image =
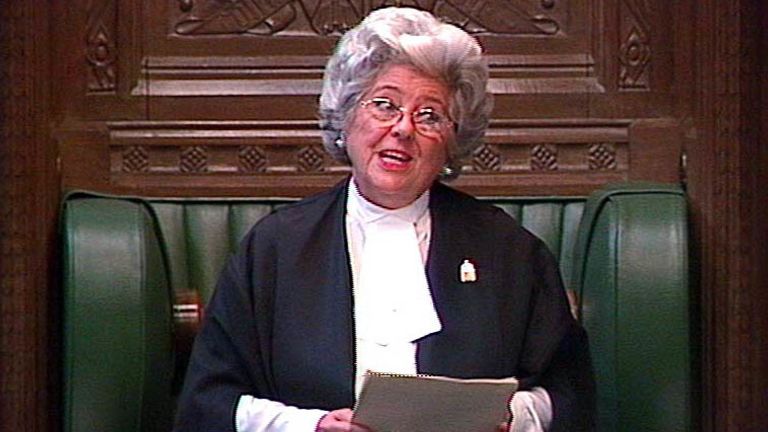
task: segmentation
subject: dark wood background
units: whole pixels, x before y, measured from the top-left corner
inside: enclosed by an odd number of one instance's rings
[[[60,299],[57,262],[57,213],[62,193],[74,189],[161,196],[302,196],[328,187],[348,172],[321,151],[315,111],[323,64],[339,35],[372,8],[385,3],[418,4],[476,34],[488,52],[496,108],[484,145],[463,163],[465,174],[455,183],[458,187],[481,195],[552,194],[583,195],[605,183],[623,180],[683,182],[690,195],[694,305],[701,329],[696,336],[700,365],[697,411],[704,431],[759,431],[768,423],[768,360],[765,337],[768,330],[766,189],[768,80],[765,60],[768,56],[766,5],[759,1],[680,0],[622,0],[410,1],[242,0],[234,2],[211,0],[73,0],[65,2],[29,0],[0,3],[0,70],[2,99],[1,194],[0,329],[0,430],[57,431],[60,413]]]
[[[139,2],[141,1],[73,1],[52,10],[64,25],[55,29],[53,76],[62,78],[51,102],[56,117],[51,130],[60,152],[62,187],[158,195],[302,195],[330,186],[348,171],[333,161],[321,149],[315,112],[324,63],[342,32],[384,1],[276,1],[242,0],[234,3],[215,0]],[[442,1],[400,2],[424,7],[477,35],[487,49],[491,71],[490,89],[495,95],[496,107],[486,143],[464,162],[465,175],[456,184],[477,193],[583,194],[606,182],[629,179],[678,180],[683,133],[675,113],[672,21],[663,5],[642,1],[517,1],[446,2]]]

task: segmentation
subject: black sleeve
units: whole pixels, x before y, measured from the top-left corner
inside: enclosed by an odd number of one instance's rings
[[[549,432],[593,431],[595,427],[595,386],[591,359],[589,354],[587,336],[583,328],[578,324],[574,322],[555,353],[549,367],[542,377],[540,385],[546,389],[552,401],[553,413],[553,421]]]
[[[546,389],[552,401],[553,417],[550,432],[574,432],[594,430],[595,412],[595,387],[593,370],[586,333],[580,324],[571,315],[556,261],[543,244],[537,254],[538,286],[531,305],[532,310],[530,327],[526,339],[526,346],[537,340],[550,347],[546,350],[533,350],[544,356],[528,360],[536,365],[531,367],[536,372],[520,382],[523,389],[538,385]]]
[[[252,245],[270,245],[270,240],[252,231],[246,239],[239,253],[231,258],[219,279],[215,292],[206,308],[204,321],[194,343],[182,391],[179,397],[174,432],[197,431],[233,431],[236,405],[241,395],[250,394],[259,397],[271,397],[272,389],[268,371],[269,359],[270,292],[269,287],[274,269],[270,262],[269,246],[256,248]],[[255,283],[260,285],[257,290],[253,288]],[[271,230],[258,230],[268,234]]]

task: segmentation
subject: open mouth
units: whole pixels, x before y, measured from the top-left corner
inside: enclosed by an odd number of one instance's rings
[[[379,152],[379,156],[386,162],[400,164],[404,164],[410,162],[413,158],[408,154],[404,152],[396,150],[384,150]]]

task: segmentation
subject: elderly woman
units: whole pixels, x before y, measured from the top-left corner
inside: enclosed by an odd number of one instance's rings
[[[456,161],[476,147],[487,125],[492,102],[485,89],[488,75],[479,44],[467,33],[415,8],[388,8],[375,11],[358,26],[345,34],[326,68],[320,110],[325,146],[334,157],[351,165],[353,175],[329,191],[281,209],[256,224],[222,274],[194,348],[179,406],[177,431],[339,431],[368,429],[352,422],[352,408],[364,372],[421,373],[459,377],[518,377],[522,388],[511,401],[513,430],[585,430],[591,427],[593,386],[584,333],[571,316],[555,262],[543,244],[500,210],[440,184],[440,177],[457,175]]]

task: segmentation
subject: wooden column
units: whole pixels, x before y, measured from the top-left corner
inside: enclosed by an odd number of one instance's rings
[[[759,299],[754,302],[752,312],[754,316],[759,317],[757,337],[758,347],[756,358],[757,372],[755,394],[759,396],[755,404],[758,417],[754,420],[757,424],[768,425],[768,275],[768,235],[767,231],[768,221],[768,190],[765,183],[765,173],[762,177],[763,183],[756,185],[761,194],[755,201],[760,213],[760,219],[754,227],[763,231],[756,236],[753,246],[760,252],[758,268],[762,271],[762,277],[758,277],[755,282],[756,289],[759,293]],[[760,13],[761,22],[759,26],[762,32],[759,37],[760,42],[759,57],[761,61],[759,73],[761,83],[760,90],[761,95],[759,127],[760,170],[765,171],[768,163],[768,5],[763,1]]]
[[[765,146],[759,143],[766,138],[760,123],[765,124],[765,83],[765,6],[758,1],[744,0],[738,1],[702,0],[690,3],[695,14],[686,22],[692,30],[695,88],[685,103],[690,104],[694,119],[688,147],[688,175],[693,227],[695,268],[698,272],[701,303],[702,327],[703,409],[702,426],[705,431],[741,432],[765,430],[768,419],[766,408],[766,363],[765,348],[768,278],[767,236],[768,174]]]
[[[0,431],[48,431],[56,427],[51,398],[56,392],[56,372],[59,360],[55,333],[56,320],[51,303],[56,293],[52,269],[56,261],[54,253],[58,192],[55,146],[51,143],[48,126],[49,70],[47,1],[7,1],[0,10],[0,109],[2,126],[0,139],[0,306]]]

